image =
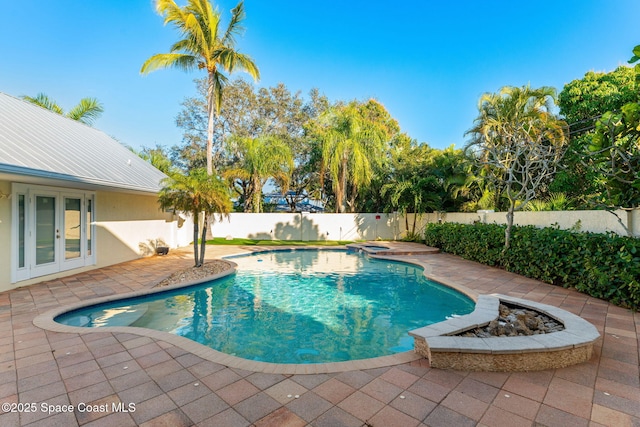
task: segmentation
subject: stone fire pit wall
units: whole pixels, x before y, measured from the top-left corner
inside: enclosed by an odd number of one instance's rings
[[[469,314],[410,331],[409,334],[414,337],[414,347],[416,352],[429,360],[432,368],[474,371],[499,371],[503,372],[544,370],[564,367],[588,361],[592,356],[594,343],[600,336],[596,328],[591,324],[578,316],[556,307],[499,294],[479,295],[475,310]],[[533,310],[546,315],[563,324],[565,329],[557,332],[527,336],[482,338],[476,337],[462,337],[454,335],[479,327],[484,327],[499,316],[498,310],[500,302]]]

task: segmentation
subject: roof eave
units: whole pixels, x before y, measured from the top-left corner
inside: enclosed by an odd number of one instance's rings
[[[160,191],[161,187],[159,182],[157,187],[153,188],[91,178],[80,177],[71,175],[40,170],[5,164],[0,164],[0,179],[4,179],[13,181],[70,187],[87,190],[100,190],[150,194],[156,195]]]

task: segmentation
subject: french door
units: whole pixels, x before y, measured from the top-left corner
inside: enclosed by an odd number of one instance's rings
[[[89,192],[78,192],[48,187],[14,184],[13,191],[14,215],[13,252],[13,282],[95,264],[94,218],[94,194]]]

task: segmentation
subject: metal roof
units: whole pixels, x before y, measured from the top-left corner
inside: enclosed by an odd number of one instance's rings
[[[18,181],[22,177],[27,180],[36,178],[43,182],[66,182],[87,188],[100,188],[105,187],[117,190],[151,193],[157,193],[161,187],[160,182],[166,176],[147,162],[103,132],[89,126],[62,116],[35,105],[0,92],[0,176],[7,175]]]

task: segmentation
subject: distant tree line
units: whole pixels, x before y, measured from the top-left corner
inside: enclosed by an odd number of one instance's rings
[[[268,210],[262,198],[265,185],[285,194],[292,212],[305,197],[319,199],[332,212],[387,212],[420,213],[437,211],[516,210],[635,208],[640,203],[638,131],[640,98],[636,85],[637,69],[623,66],[609,73],[587,72],[584,78],[568,83],[557,96],[552,88],[506,87],[497,92],[483,95],[476,120],[467,133],[469,138],[462,148],[434,148],[407,135],[380,102],[375,100],[331,102],[315,88],[305,97],[299,92],[293,93],[282,83],[270,88],[259,88],[240,78],[228,83],[218,116],[213,121],[213,169],[228,183],[237,210],[252,212]],[[166,159],[161,161],[183,172],[206,166],[207,115],[206,80],[196,80],[200,96],[185,99],[175,124],[183,130],[183,140],[169,148],[157,147],[144,149],[147,155]],[[543,156],[545,160],[535,163],[523,163],[527,155],[532,159]],[[553,115],[554,105],[559,105],[559,116]]]

